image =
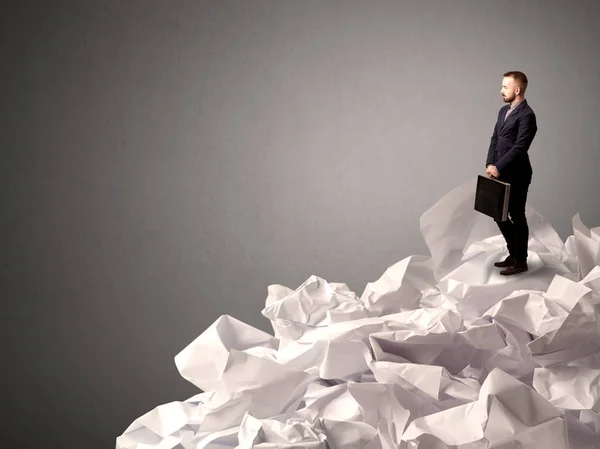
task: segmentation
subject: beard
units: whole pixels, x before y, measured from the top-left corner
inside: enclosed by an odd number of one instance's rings
[[[504,102],[507,103],[512,103],[510,102],[514,101],[515,97],[514,95],[510,96],[507,96],[503,97]]]

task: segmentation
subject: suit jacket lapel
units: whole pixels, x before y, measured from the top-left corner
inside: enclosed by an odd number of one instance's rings
[[[506,113],[508,109],[505,110],[506,106],[502,108],[502,110],[500,120],[500,130],[503,127],[506,120],[505,117],[506,117]],[[510,106],[511,105],[507,106],[510,107]]]
[[[504,113],[502,119],[501,130],[505,125],[506,123],[516,116],[521,108],[526,104],[526,100],[524,99],[509,115],[506,119],[505,117],[506,113],[506,110]]]

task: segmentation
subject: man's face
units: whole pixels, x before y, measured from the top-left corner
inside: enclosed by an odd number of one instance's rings
[[[504,77],[502,83],[501,95],[506,103],[511,103],[515,100],[516,96],[520,90],[515,81],[513,77]]]

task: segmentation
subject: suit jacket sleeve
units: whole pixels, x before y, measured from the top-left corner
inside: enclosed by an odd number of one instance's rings
[[[497,133],[497,126],[495,126],[488,151],[486,162],[486,167],[491,164],[495,164],[496,158]]]
[[[518,129],[518,133],[516,141],[512,148],[501,157],[495,164],[498,171],[500,172],[510,166],[517,159],[528,151],[537,131],[537,126],[535,114],[531,112],[523,115],[520,119]]]
[[[501,108],[498,114],[498,117],[493,133],[488,151],[486,162],[486,167],[491,164],[496,164],[496,158],[497,134],[498,126],[500,121],[500,117],[502,113],[503,108]]]

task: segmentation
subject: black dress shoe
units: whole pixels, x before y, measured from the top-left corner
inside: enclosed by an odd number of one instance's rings
[[[501,275],[508,276],[517,274],[528,271],[528,268],[527,263],[520,262],[522,263],[517,262],[515,265],[511,266],[500,272]]]
[[[513,257],[509,255],[504,261],[494,263],[494,266],[500,268],[505,268],[510,267],[514,265],[516,261]]]

